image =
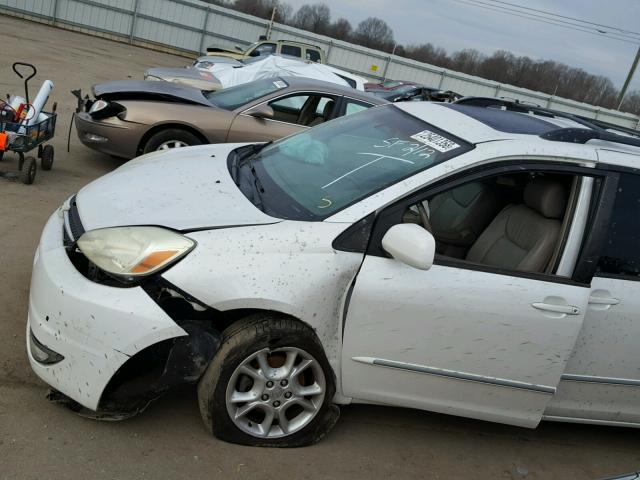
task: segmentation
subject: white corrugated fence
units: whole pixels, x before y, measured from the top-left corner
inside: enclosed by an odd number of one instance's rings
[[[231,49],[236,45],[248,45],[267,33],[269,21],[195,0],[0,0],[0,12],[128,42],[192,54],[203,52],[209,44]],[[538,105],[605,121],[631,128],[640,129],[640,117],[583,103],[472,76],[363,47],[276,23],[271,30],[271,40],[283,39],[296,40],[321,46],[327,53],[327,63],[373,79],[391,78],[417,81],[426,85],[459,92],[464,95],[509,97],[534,103]]]

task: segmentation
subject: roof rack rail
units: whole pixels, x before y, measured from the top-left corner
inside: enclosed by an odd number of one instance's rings
[[[540,138],[547,140],[554,141],[584,144],[590,140],[596,139],[638,147],[640,147],[640,139],[619,135],[605,131],[591,130],[580,128],[559,128],[540,135]]]
[[[585,143],[590,140],[597,139],[631,146],[640,147],[640,131],[585,117],[532,105],[528,102],[514,101],[502,98],[482,97],[465,97],[454,102],[456,104],[475,106],[486,108],[497,107],[503,107],[507,110],[522,113],[529,113],[550,118],[562,118],[571,120],[589,129],[579,128],[559,128],[540,135],[540,137],[547,140],[574,143]],[[614,133],[607,130],[615,130],[627,134],[623,135]],[[629,135],[635,137],[630,139]]]

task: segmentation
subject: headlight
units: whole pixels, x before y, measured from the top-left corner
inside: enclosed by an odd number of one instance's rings
[[[126,113],[126,109],[121,105],[115,102],[108,102],[104,100],[99,99],[99,100],[94,101],[88,111],[90,116],[95,119],[100,119],[117,116],[122,119],[123,119]]]
[[[203,61],[194,63],[195,68],[207,70],[213,67],[215,64],[214,62],[207,61]]]
[[[92,114],[99,111],[103,110],[109,106],[109,103],[103,100],[96,100],[91,106],[88,113]]]
[[[88,259],[100,269],[108,273],[129,281],[135,278],[149,275],[175,262],[195,247],[195,241],[173,231],[158,227],[146,226],[138,227],[118,227],[93,230],[84,233],[77,242],[78,247]]]

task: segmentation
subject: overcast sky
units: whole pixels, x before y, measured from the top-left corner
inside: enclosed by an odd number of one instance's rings
[[[376,16],[386,21],[394,31],[395,39],[402,44],[429,43],[445,48],[449,53],[466,48],[474,48],[488,55],[498,49],[506,49],[517,55],[526,55],[536,59],[551,59],[582,68],[591,73],[608,76],[618,88],[623,84],[638,46],[605,37],[559,27],[480,8],[453,0],[319,0],[331,7],[332,19],[346,17],[355,28],[358,22],[369,16]],[[640,0],[507,0],[512,3],[633,31],[640,32]],[[296,10],[303,4],[316,2],[316,0],[283,0]],[[632,82],[631,89],[640,89],[640,66]]]

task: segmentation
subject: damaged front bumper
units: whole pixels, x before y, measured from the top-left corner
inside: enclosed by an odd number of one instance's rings
[[[45,228],[35,257],[32,276],[27,327],[27,351],[33,371],[45,382],[80,406],[105,416],[140,411],[151,401],[173,385],[197,380],[216,351],[220,342],[220,334],[203,322],[184,320],[179,326],[141,287],[121,288],[99,284],[83,276],[72,264],[63,243],[63,213],[66,208],[62,207],[51,216]],[[42,352],[52,352],[58,355],[55,362],[49,362]]]
[[[103,153],[123,158],[133,158],[138,155],[138,144],[144,133],[148,127],[144,125],[122,120],[116,116],[102,119],[93,119],[89,113],[83,112],[75,114],[75,125],[78,137],[85,146]]]

